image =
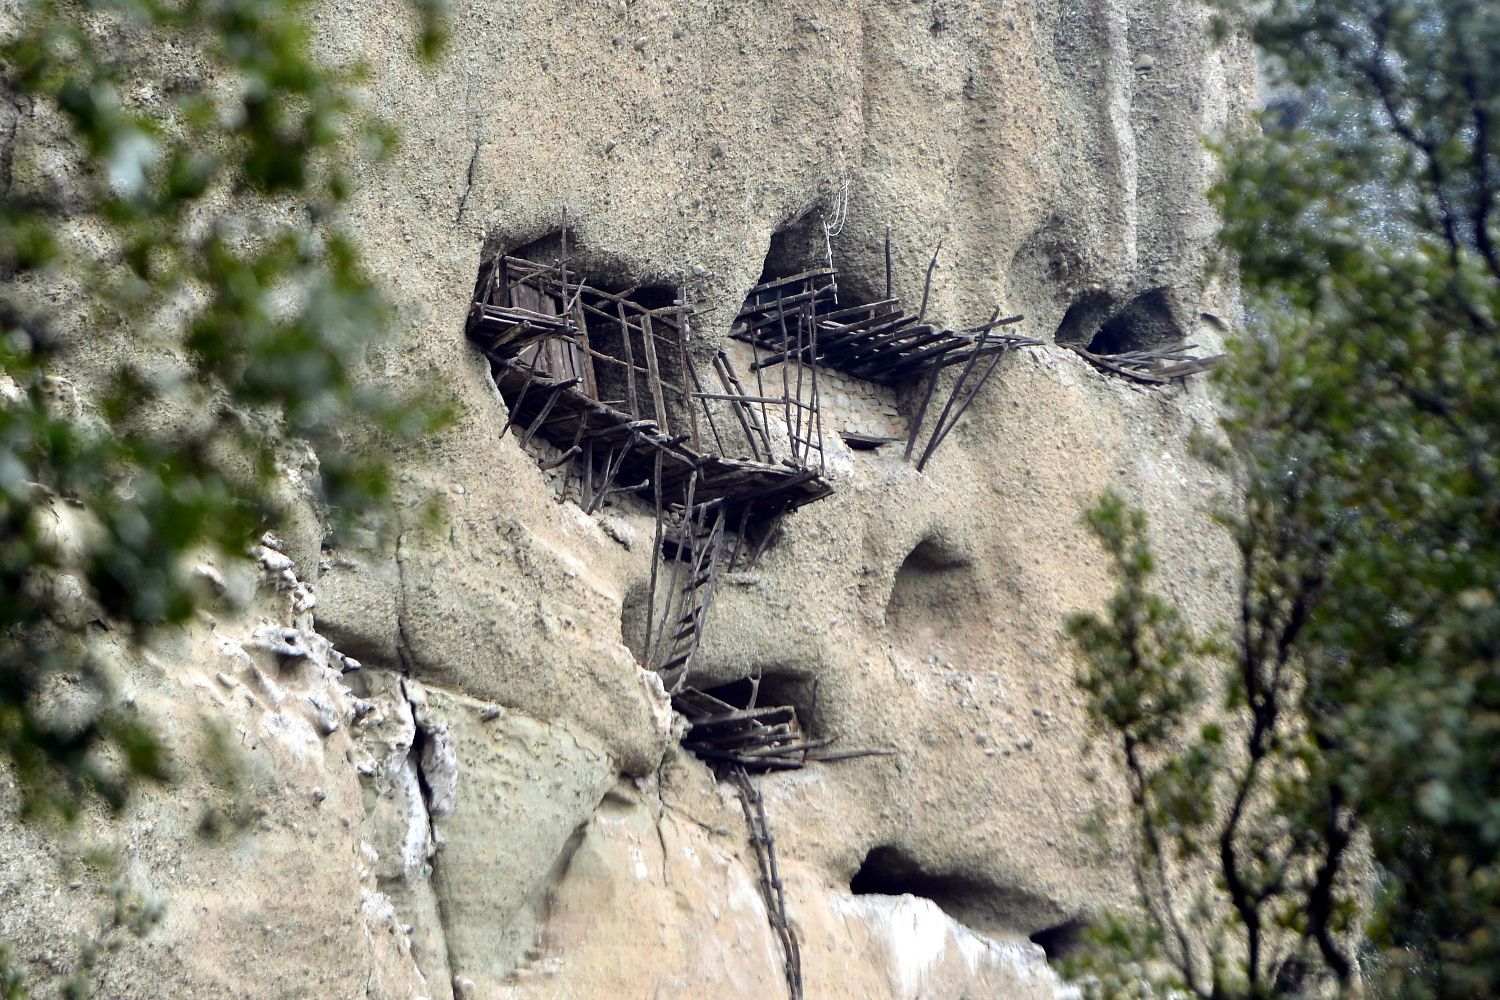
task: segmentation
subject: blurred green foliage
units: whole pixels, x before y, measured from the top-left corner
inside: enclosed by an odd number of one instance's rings
[[[1217,379],[1227,405],[1223,443],[1203,451],[1234,474],[1240,494],[1222,517],[1238,548],[1238,616],[1213,647],[1179,631],[1174,609],[1147,589],[1151,567],[1142,517],[1108,497],[1089,517],[1110,552],[1121,589],[1102,615],[1076,615],[1068,625],[1084,657],[1090,715],[1127,758],[1142,909],[1108,919],[1068,965],[1092,997],[1137,997],[1177,988],[1206,997],[1349,995],[1472,999],[1500,995],[1500,329],[1500,260],[1495,206],[1500,197],[1500,4],[1453,0],[1274,0],[1249,14],[1280,93],[1260,132],[1223,143],[1224,175],[1214,192],[1246,294],[1250,322]]]
[[[428,400],[394,398],[356,378],[367,347],[387,324],[388,307],[331,219],[352,188],[351,164],[384,158],[396,136],[361,104],[361,74],[322,66],[311,56],[304,0],[39,0],[24,7],[0,51],[0,79],[17,108],[60,126],[11,149],[10,178],[0,215],[0,756],[19,780],[25,812],[71,818],[94,797],[118,809],[136,781],[170,776],[161,743],[144,720],[112,698],[98,636],[141,642],[153,628],[186,620],[209,595],[188,570],[198,553],[238,556],[279,519],[274,471],[292,441],[311,446],[319,496],[333,523],[380,503],[388,491],[378,443],[391,435],[432,430],[446,415]],[[435,0],[417,0],[420,56],[433,57],[441,42],[442,13]],[[145,913],[118,893],[114,929],[141,930]],[[85,393],[63,376],[71,360],[88,355],[91,383]],[[0,952],[0,990],[20,996],[20,981],[7,952]],[[151,100],[138,100],[142,81],[158,81]],[[52,697],[60,683],[73,695]]]

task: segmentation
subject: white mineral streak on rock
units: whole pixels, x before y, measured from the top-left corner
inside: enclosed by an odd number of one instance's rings
[[[911,895],[834,895],[827,900],[831,909],[844,919],[857,918],[888,959],[893,1000],[913,1000],[942,995],[965,981],[990,985],[1012,982],[1027,991],[1016,996],[1044,998],[1063,997],[1067,992],[1050,968],[1040,947],[1028,941],[999,942],[978,934],[949,917],[931,900]]]

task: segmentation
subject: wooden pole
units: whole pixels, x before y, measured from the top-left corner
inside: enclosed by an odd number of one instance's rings
[[[885,234],[885,299],[889,300],[893,297],[892,284],[892,258],[891,227],[887,224]]]
[[[665,404],[662,392],[662,387],[654,341],[655,337],[650,315],[641,316],[644,346],[647,362],[648,379],[656,410],[656,416],[659,428],[664,435],[670,435],[670,431]]]
[[[681,380],[683,391],[684,404],[688,411],[692,445],[695,451],[702,452],[696,406],[689,390],[689,378],[692,377],[696,382],[696,372],[691,369],[687,350],[688,330],[688,320],[685,314],[677,323],[679,357],[682,370]]]
[[[640,412],[637,394],[636,381],[636,367],[634,361],[630,330],[623,302],[618,302],[617,307],[626,365],[627,391],[628,402],[633,419],[640,419]]]
[[[918,324],[923,322],[928,304],[933,274],[942,245],[941,240],[930,261],[927,271],[922,300],[917,320]]]

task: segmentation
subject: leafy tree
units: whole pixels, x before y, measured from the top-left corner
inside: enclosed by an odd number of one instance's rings
[[[1236,542],[1239,603],[1233,623],[1211,646],[1188,634],[1170,604],[1149,594],[1150,557],[1143,518],[1109,497],[1088,515],[1110,554],[1121,587],[1103,615],[1074,615],[1068,627],[1081,649],[1091,717],[1127,759],[1142,909],[1106,919],[1071,965],[1092,996],[1127,997],[1178,989],[1213,998],[1342,994],[1474,999],[1500,993],[1500,447],[1500,274],[1496,214],[1500,193],[1500,5],[1464,0],[1277,0],[1255,11],[1254,30],[1282,84],[1298,96],[1267,117],[1262,133],[1227,143],[1217,198],[1252,317],[1218,378],[1226,405],[1223,445],[1203,449],[1237,476],[1237,502],[1220,516]]]
[[[119,809],[135,781],[168,778],[168,762],[147,722],[114,702],[88,635],[100,623],[143,642],[154,628],[185,620],[209,595],[188,570],[200,552],[240,554],[278,520],[277,464],[299,440],[313,449],[318,490],[335,521],[382,499],[384,467],[370,447],[381,435],[430,429],[443,413],[425,401],[387,399],[356,378],[364,349],[386,321],[387,307],[331,218],[351,188],[344,163],[385,156],[395,137],[358,102],[359,74],[321,67],[310,54],[302,0],[36,0],[3,43],[0,73],[12,99],[60,125],[54,142],[77,172],[64,189],[10,182],[0,212],[0,711],[0,760],[19,778],[26,812],[71,817],[94,796]],[[124,357],[86,394],[62,377],[72,356]],[[418,0],[426,56],[439,45],[440,11],[433,0]],[[21,148],[10,165],[11,178],[39,177],[57,168]],[[0,946],[0,996],[21,996],[19,978]],[[187,68],[162,84],[156,59],[175,52]],[[60,677],[87,694],[63,704],[50,695]],[[144,79],[163,87],[158,101],[133,101]],[[133,914],[109,926],[138,929]]]

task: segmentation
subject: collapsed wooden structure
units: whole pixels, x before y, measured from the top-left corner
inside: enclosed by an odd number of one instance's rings
[[[894,754],[880,749],[833,749],[838,737],[813,734],[817,686],[804,721],[792,705],[758,705],[759,679],[753,679],[747,704],[740,705],[687,685],[721,572],[753,567],[777,530],[780,516],[832,493],[826,478],[820,369],[883,385],[909,387],[918,403],[906,437],[905,458],[921,471],[989,380],[1004,352],[1042,342],[1006,331],[1023,318],[994,315],[983,325],[955,331],[925,322],[935,255],[917,314],[904,313],[892,295],[888,235],[886,297],[873,303],[839,303],[836,270],[831,267],[764,281],[749,292],[729,335],[751,347],[752,363],[743,375],[722,348],[711,359],[714,389],[706,389],[690,350],[692,310],[681,292],[671,304],[652,306],[632,289],[617,293],[590,286],[562,260],[549,264],[501,254],[481,269],[467,323],[467,334],[487,355],[509,414],[505,429],[518,428],[523,446],[539,435],[560,450],[544,467],[567,465],[563,483],[578,472],[581,505],[591,514],[614,495],[632,495],[655,508],[655,533],[641,663],[658,674],[689,727],[682,745],[730,778],[739,789],[769,920],[782,947],[791,998],[803,997],[799,945],[790,921],[763,798],[751,782],[750,773],[800,769],[812,762]],[[1218,359],[1187,356],[1190,346],[1103,356],[1072,348],[1108,374],[1156,385],[1210,368]],[[919,453],[917,447],[943,371],[961,365]],[[850,447],[874,448],[900,439],[844,432]]]
[[[754,565],[785,513],[829,495],[818,373],[823,368],[890,385],[925,376],[927,386],[906,447],[911,455],[942,370],[964,365],[917,462],[921,469],[985,383],[1003,351],[1038,342],[1003,331],[1021,317],[997,318],[980,327],[955,332],[923,322],[927,295],[917,316],[902,313],[894,296],[869,304],[841,306],[833,267],[763,282],[750,291],[730,334],[752,348],[751,372],[740,373],[722,348],[710,360],[717,391],[707,391],[690,351],[692,310],[681,293],[669,305],[650,305],[636,288],[616,293],[590,285],[562,259],[550,264],[502,254],[483,265],[467,320],[467,335],[489,356],[496,383],[524,447],[539,435],[559,450],[543,467],[563,466],[565,484],[577,472],[580,505],[591,514],[613,495],[632,494],[655,507],[656,532],[643,664],[661,674],[670,692],[681,692],[703,633],[719,572]],[[877,447],[886,439],[855,437],[855,447]],[[978,360],[992,359],[983,374],[969,382]]]
[[[805,731],[794,705],[756,705],[759,679],[746,678],[752,685],[747,707],[739,707],[712,694],[688,686],[672,697],[674,708],[686,717],[690,727],[682,746],[719,769],[737,768],[747,771],[798,770],[810,762],[893,755],[893,751],[878,749],[834,749],[838,736],[816,737]],[[805,721],[810,729],[816,708],[817,680],[813,680],[813,704]]]
[[[692,310],[681,291],[666,305],[652,305],[638,287],[617,293],[589,285],[562,260],[549,264],[501,254],[480,271],[468,319],[467,334],[491,359],[495,380],[524,446],[539,435],[559,450],[543,467],[565,466],[564,482],[577,473],[580,504],[591,514],[613,495],[632,494],[656,509],[656,532],[643,664],[661,674],[670,693],[681,693],[703,634],[719,572],[754,566],[785,513],[829,495],[818,373],[832,371],[878,384],[908,386],[915,404],[903,455],[922,470],[987,383],[1004,352],[1042,343],[1008,331],[1022,317],[992,317],[980,326],[955,331],[925,321],[935,254],[917,314],[904,313],[890,290],[888,245],[885,299],[861,304],[840,303],[836,269],[827,267],[766,281],[750,289],[729,334],[751,348],[749,372],[740,372],[722,348],[709,360],[716,391],[708,391],[690,350]],[[1184,354],[1191,346],[1104,356],[1071,347],[1101,371],[1153,385],[1210,368],[1217,360]],[[900,439],[843,433],[850,447],[874,448]],[[935,396],[943,371],[959,368],[939,408]]]
[[[1100,371],[1147,385],[1162,385],[1189,375],[1212,370],[1226,355],[1201,357],[1185,353],[1199,346],[1195,344],[1184,344],[1156,349],[1109,354],[1096,354],[1077,344],[1064,344]]]

